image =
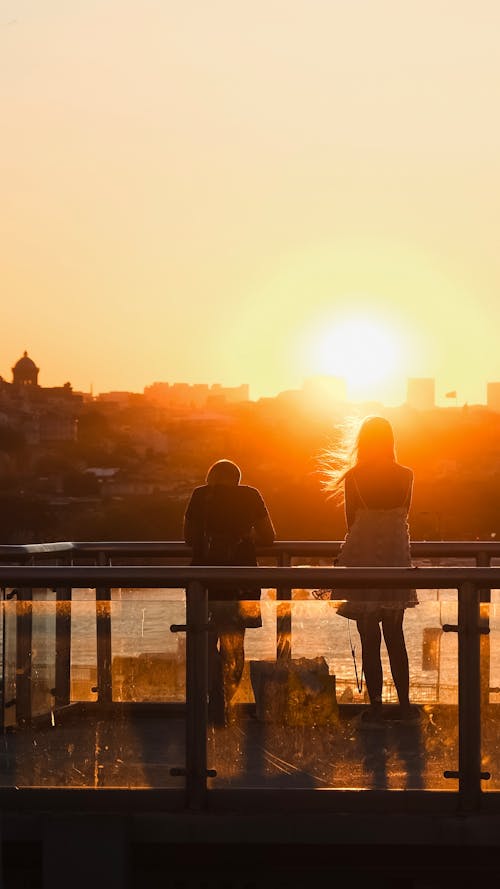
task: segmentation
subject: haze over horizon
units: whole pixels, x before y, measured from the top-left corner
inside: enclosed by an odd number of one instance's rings
[[[268,396],[254,395],[247,383],[243,382],[234,386],[222,384],[218,381],[194,380],[190,382],[178,379],[158,381],[150,381],[141,389],[95,390],[93,386],[89,389],[79,390],[71,384],[71,380],[59,381],[55,384],[56,388],[70,384],[73,390],[80,394],[97,396],[115,393],[137,395],[147,394],[146,390],[156,384],[174,386],[205,386],[210,390],[208,395],[219,395],[218,387],[222,387],[222,395],[226,389],[235,389],[248,388],[248,399],[255,402],[262,398],[286,395],[301,391],[310,404],[323,411],[327,411],[334,404],[358,405],[379,404],[383,407],[392,408],[402,407],[413,402],[415,398],[426,402],[431,398],[428,386],[429,378],[413,378],[412,383],[417,386],[417,393],[410,393],[406,390],[401,400],[388,403],[384,402],[382,398],[357,396],[345,378],[329,374],[316,374],[304,379],[301,385],[291,389],[280,390]],[[459,407],[470,404],[459,400],[459,395],[457,391],[441,392],[437,385],[437,381],[431,378],[435,392],[435,406]],[[0,368],[0,380],[12,383],[12,373],[8,374]],[[42,378],[38,379],[38,384],[43,390],[52,386],[43,381],[43,368],[38,367],[38,371],[42,371]],[[486,398],[472,405],[482,406],[486,404]],[[25,350],[22,357],[27,356],[32,361],[32,356]],[[182,401],[188,404],[185,393],[182,397]],[[232,392],[228,403],[234,403]],[[500,381],[495,384],[500,386]]]
[[[304,379],[320,372],[347,377],[352,396],[395,404],[404,402],[407,376],[435,377],[438,404],[447,390],[457,390],[459,403],[484,403],[487,382],[500,379],[496,331],[500,323],[498,233],[500,194],[500,58],[497,49],[500,7],[494,0],[436,0],[402,4],[396,0],[257,0],[250,6],[225,0],[172,2],[119,0],[4,0],[0,21],[0,91],[5,126],[0,166],[4,211],[0,224],[4,298],[2,375],[9,380],[11,366],[26,349],[41,368],[41,385],[60,385],[69,379],[78,391],[141,390],[153,381],[218,382],[229,387],[249,382],[252,399],[303,386]]]

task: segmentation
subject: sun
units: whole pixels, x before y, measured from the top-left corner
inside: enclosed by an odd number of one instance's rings
[[[397,334],[386,325],[368,317],[352,317],[331,324],[318,335],[313,346],[315,353],[314,362],[319,372],[343,378],[347,383],[349,397],[371,397],[376,394],[377,386],[385,381],[397,371],[399,359],[399,342]]]

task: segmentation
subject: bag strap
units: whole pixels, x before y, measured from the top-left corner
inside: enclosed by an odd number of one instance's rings
[[[368,509],[369,508],[363,498],[360,491],[354,474],[352,474],[352,478],[356,493],[364,509]]]

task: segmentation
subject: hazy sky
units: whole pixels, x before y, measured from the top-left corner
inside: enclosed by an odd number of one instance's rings
[[[250,384],[252,398],[303,385],[304,378],[318,372],[346,374],[359,393],[404,401],[406,376],[436,376],[438,396],[457,388],[459,401],[485,401],[486,380],[500,380],[500,52],[500,2],[494,0],[162,0],[0,0],[0,30],[2,343],[0,373],[10,381],[12,365],[26,348],[41,368],[40,384],[54,386],[69,380],[77,390],[141,389],[154,380]],[[382,379],[370,387],[367,380],[380,366]]]

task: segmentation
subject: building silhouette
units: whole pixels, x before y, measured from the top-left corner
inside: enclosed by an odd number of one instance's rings
[[[39,369],[28,355],[26,350],[23,355],[16,363],[12,369],[13,379],[13,384],[16,386],[32,386],[34,387],[38,385],[38,377]]]
[[[249,401],[249,387],[247,383],[234,387],[225,387],[219,384],[191,384],[179,382],[171,384],[167,382],[156,382],[144,388],[144,396],[149,401],[163,407],[190,408],[199,408],[219,406],[226,404],[235,404]]]
[[[83,399],[80,394],[74,393],[70,383],[54,387],[42,387],[37,380],[40,370],[25,350],[23,355],[12,368],[12,382],[10,383],[0,377],[0,411],[7,426],[20,432],[26,444],[31,447],[42,446],[77,440],[77,423]]]
[[[432,410],[435,406],[435,382],[434,378],[408,378],[407,385],[407,405],[417,410]]]
[[[487,385],[487,407],[491,410],[496,412],[500,412],[500,382],[488,382]]]
[[[316,375],[306,379],[303,384],[303,390],[306,396],[321,404],[327,405],[342,403],[346,401],[347,396],[345,379],[339,377],[327,375]]]

